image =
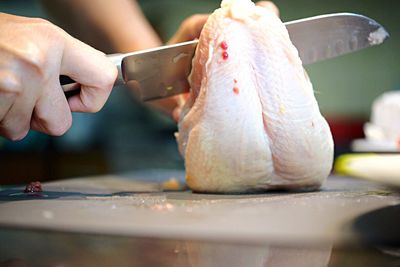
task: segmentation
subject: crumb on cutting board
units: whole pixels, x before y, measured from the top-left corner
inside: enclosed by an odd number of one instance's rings
[[[172,177],[167,180],[166,181],[162,182],[161,186],[163,191],[174,191],[181,190],[186,186],[177,179],[178,178]]]
[[[31,183],[27,184],[24,190],[24,193],[30,193],[43,192],[42,186],[40,182],[41,181],[35,181],[33,182],[29,182]]]

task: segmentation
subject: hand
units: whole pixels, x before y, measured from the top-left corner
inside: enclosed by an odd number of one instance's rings
[[[30,128],[42,132],[52,135],[63,135],[70,127],[72,122],[71,111],[78,112],[95,112],[101,109],[108,97],[117,74],[117,69],[102,53],[72,37],[56,26],[42,19],[27,18],[0,13],[0,135],[13,140],[19,140],[26,136]],[[67,75],[82,85],[80,94],[66,100],[59,82],[59,74]]]
[[[166,44],[171,44],[188,41],[199,38],[202,29],[208,18],[209,14],[197,14],[189,17],[183,21],[178,30],[174,35]],[[174,96],[164,99],[157,100],[146,102],[147,106],[157,109],[165,113],[171,117],[178,122],[181,109],[186,101],[188,94],[179,94],[181,95]]]

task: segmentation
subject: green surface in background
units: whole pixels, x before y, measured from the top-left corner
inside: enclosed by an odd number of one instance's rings
[[[280,8],[282,21],[288,21],[321,14],[340,12],[348,12],[359,13],[371,17],[384,26],[390,34],[390,38],[382,45],[364,50],[338,58],[314,64],[306,67],[311,78],[321,110],[325,115],[351,117],[360,117],[365,118],[369,116],[371,102],[384,91],[400,89],[400,1],[386,0],[382,1],[368,0],[332,1],[310,0],[277,0],[273,2]],[[219,6],[219,1],[212,0],[204,1],[190,0],[186,1],[170,0],[143,0],[141,3],[146,13],[152,22],[160,31],[165,39],[171,36],[185,17],[195,13],[205,13],[210,12]]]

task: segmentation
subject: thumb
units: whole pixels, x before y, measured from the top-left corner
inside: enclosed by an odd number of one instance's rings
[[[171,38],[168,42],[168,44],[173,44],[186,41],[190,41],[194,39],[199,38],[201,31],[209,16],[209,14],[197,14],[189,17],[184,20],[180,26],[177,32]]]
[[[61,74],[69,76],[78,83],[81,84],[81,89],[80,94],[70,97],[68,101],[71,111],[80,112],[97,112],[102,108],[108,98],[114,83],[117,76],[117,69],[103,53],[68,35],[66,39],[64,48],[60,71]]]

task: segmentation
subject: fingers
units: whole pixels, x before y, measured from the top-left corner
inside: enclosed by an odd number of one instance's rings
[[[0,32],[5,33],[0,35],[0,135],[13,140],[20,140],[26,135],[30,128],[52,135],[61,135],[71,126],[71,111],[92,112],[98,111],[104,104],[109,95],[117,74],[117,69],[102,53],[72,37],[56,26],[45,20],[21,17],[0,13]],[[66,74],[82,85],[80,95],[73,97],[67,101],[63,93],[58,80],[60,74]]]
[[[9,110],[5,114],[0,123],[0,134],[11,140],[20,140],[25,137],[29,130],[31,129],[52,135],[59,136],[63,134],[70,128],[72,120],[71,113],[68,103],[56,78],[50,83],[37,83],[33,80],[29,84],[29,80],[21,85],[25,89],[22,94],[15,95]]]
[[[182,108],[187,100],[189,96],[189,93],[184,93],[186,94],[182,94],[174,96],[164,99],[147,102],[146,105],[159,110],[161,111],[172,118],[175,122],[179,122],[180,117],[182,110]]]
[[[102,108],[108,98],[114,83],[117,76],[117,67],[111,63],[104,54],[85,44],[76,39],[69,37],[66,41],[60,70],[61,74],[67,75],[73,79],[81,85],[81,90],[80,94],[69,98],[68,101],[71,111],[80,112],[97,112]]]
[[[3,119],[9,111],[12,106],[12,105],[16,98],[16,96],[15,94],[7,93],[0,92],[0,121],[4,120]]]
[[[273,2],[269,1],[260,1],[255,4],[258,6],[263,7],[269,10],[275,14],[279,17],[280,13],[279,15],[279,10],[275,4]]]
[[[60,86],[57,79],[51,83],[51,86],[47,86],[46,89],[39,100],[37,101],[30,124],[31,129],[48,134],[52,135],[57,136],[63,135],[71,126],[72,122],[72,117],[70,109],[68,103]]]
[[[27,134],[30,128],[30,124],[32,112],[35,105],[36,99],[31,93],[27,92],[23,94],[16,97],[11,106],[0,122],[0,135],[5,137],[14,141],[23,139]]]
[[[181,42],[190,41],[194,39],[199,38],[201,31],[209,16],[209,14],[198,14],[187,18],[183,22],[178,30],[174,35],[168,42],[168,44],[172,44]]]
[[[177,103],[175,97],[169,97],[169,98],[153,100],[153,101],[146,102],[146,106],[156,109],[171,117],[172,117],[172,111],[177,107]]]
[[[12,140],[20,140],[25,137],[32,126],[36,129],[48,134],[57,135],[63,134],[69,126],[63,128],[63,126],[71,115],[68,104],[61,90],[58,79],[59,67],[56,63],[60,61],[60,55],[62,55],[57,48],[53,50],[52,62],[45,58],[50,54],[45,48],[38,46],[39,42],[34,45],[29,46],[33,49],[27,51],[28,44],[20,45],[15,45],[16,50],[5,49],[1,51],[0,56],[0,135]],[[35,118],[34,111],[39,111],[40,124],[31,122]],[[49,88],[49,79],[53,79],[52,86]]]
[[[0,69],[0,123],[6,114],[7,114],[20,91],[19,92],[20,85],[19,87],[19,82],[14,75],[7,70],[6,69],[2,69],[1,71]]]
[[[175,120],[173,121],[179,122],[181,115],[183,107],[187,101],[190,95],[189,93],[184,93],[186,94],[181,94],[177,96],[176,97],[176,101],[177,105],[176,106],[172,111],[172,118]]]
[[[171,44],[188,41],[199,38],[201,31],[209,16],[209,14],[198,14],[187,18],[183,22],[178,30],[174,35],[168,42],[168,44]],[[180,117],[181,109],[185,101],[183,100],[182,96],[175,96],[167,99],[154,101],[149,102],[147,105],[162,111],[171,117],[174,121],[178,122]]]

